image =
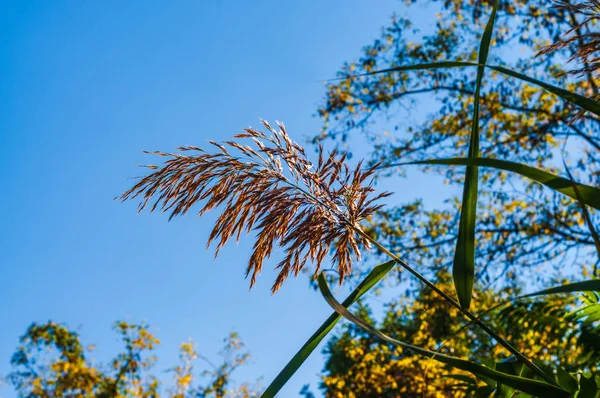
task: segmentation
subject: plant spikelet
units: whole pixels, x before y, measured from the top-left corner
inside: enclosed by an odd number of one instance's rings
[[[303,148],[291,140],[282,122],[274,129],[268,122],[262,121],[266,133],[250,127],[230,141],[219,142],[209,141],[213,151],[208,151],[192,146],[181,147],[182,154],[159,152],[151,153],[168,158],[162,166],[151,166],[151,172],[120,197],[122,201],[140,199],[139,210],[149,207],[151,212],[157,209],[170,214],[169,219],[186,213],[194,206],[200,203],[199,216],[217,207],[222,210],[212,229],[207,244],[216,243],[215,254],[232,238],[239,239],[242,232],[256,232],[256,238],[246,271],[253,286],[265,260],[271,256],[275,247],[283,248],[284,256],[277,266],[279,272],[271,292],[277,291],[290,274],[297,275],[309,261],[314,264],[316,274],[328,253],[332,253],[332,263],[339,273],[340,284],[352,269],[352,263],[360,258],[362,248],[369,249],[369,243],[360,232],[360,222],[380,208],[374,201],[389,194],[385,193],[374,197],[371,177],[379,164],[364,171],[360,163],[352,170],[346,163],[346,154],[333,151],[327,155],[320,146],[317,165],[309,161]]]

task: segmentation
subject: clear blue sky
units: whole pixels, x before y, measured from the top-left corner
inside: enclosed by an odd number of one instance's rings
[[[331,311],[319,294],[308,289],[306,278],[291,279],[275,297],[268,292],[275,273],[266,270],[251,293],[243,274],[251,242],[229,245],[216,262],[204,248],[211,216],[200,221],[193,216],[172,221],[161,215],[137,214],[135,205],[115,202],[112,198],[128,188],[139,171],[132,165],[151,161],[140,149],[170,150],[182,144],[203,145],[206,139],[225,139],[263,118],[284,121],[297,141],[318,132],[319,120],[312,117],[324,92],[322,80],[334,76],[339,65],[358,56],[362,46],[371,42],[402,2],[395,0],[361,1],[356,0],[300,1],[264,0],[140,1],[2,1],[0,16],[0,177],[2,184],[0,207],[0,375],[9,372],[9,359],[26,327],[33,321],[59,320],[79,330],[85,343],[95,343],[99,359],[109,359],[120,347],[110,327],[114,320],[147,321],[161,340],[159,370],[175,364],[178,344],[191,337],[207,356],[214,358],[224,336],[234,328],[240,333],[255,358],[250,367],[238,373],[238,381],[263,376],[266,385]],[[304,383],[314,382],[323,362],[320,354],[314,355],[281,393],[282,397],[295,396]],[[0,389],[2,397],[15,396],[11,391]]]

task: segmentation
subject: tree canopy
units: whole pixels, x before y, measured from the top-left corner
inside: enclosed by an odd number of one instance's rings
[[[33,323],[20,339],[21,343],[11,360],[13,370],[6,379],[15,389],[20,397],[39,398],[69,397],[76,398],[103,397],[107,398],[126,397],[156,398],[161,396],[174,398],[195,397],[227,397],[248,398],[258,395],[258,386],[250,383],[235,385],[231,375],[237,368],[245,364],[250,357],[237,333],[232,332],[225,340],[221,354],[223,363],[215,364],[200,354],[192,341],[182,343],[179,352],[180,363],[168,370],[171,379],[170,383],[155,372],[156,356],[152,353],[160,342],[145,324],[136,324],[119,321],[115,323],[114,328],[124,345],[122,352],[118,354],[106,365],[90,359],[94,346],[84,347],[78,334],[65,325],[49,321],[43,324]],[[200,359],[205,363],[199,369],[195,364]]]
[[[476,61],[478,43],[491,5],[490,1],[406,1],[406,17],[395,16],[372,44],[365,46],[359,59],[341,66],[337,79],[327,83],[325,97],[317,112],[323,121],[322,131],[313,141],[352,146],[353,143],[370,142],[370,159],[390,164],[436,158],[462,157],[466,155],[469,138],[476,68],[444,69],[372,73],[394,67],[440,61]],[[598,260],[592,253],[594,243],[575,202],[513,174],[488,168],[480,168],[481,191],[477,216],[477,279],[486,285],[500,277],[536,279],[545,283],[560,270],[564,276],[571,270],[586,267],[595,270]],[[600,137],[597,133],[599,120],[595,114],[579,112],[575,106],[536,86],[500,74],[490,69],[483,83],[480,109],[481,157],[505,159],[561,173],[563,155],[576,169],[576,179],[596,186],[600,180]],[[561,7],[542,1],[500,1],[488,64],[503,65],[587,96],[596,96],[598,89],[597,76],[592,73],[590,56],[570,65],[566,61],[577,56],[577,38],[536,56],[551,43],[561,43],[565,33],[575,26],[581,34],[593,32],[593,23],[583,23],[590,17],[576,8]],[[451,267],[461,202],[451,194],[446,195],[446,206],[426,207],[420,198],[409,196],[400,179],[396,185],[403,194],[401,203],[383,210],[369,221],[371,233],[410,262],[434,271]],[[450,186],[463,184],[464,168],[421,166],[421,171],[440,174]],[[382,169],[381,176],[405,175],[409,165]],[[586,69],[573,78],[567,72],[579,65]],[[423,3],[429,15],[437,14],[433,25],[430,18],[421,18]]]
[[[381,169],[381,177],[406,176],[407,163],[432,159],[465,157],[468,149],[476,69],[425,69],[376,73],[397,67],[445,61],[477,61],[477,48],[491,1],[439,1],[406,1],[407,15],[417,15],[416,8],[426,2],[428,9],[438,11],[434,27],[416,18],[394,16],[382,32],[381,37],[363,48],[361,57],[342,66],[336,79],[327,83],[327,92],[318,112],[323,122],[322,132],[313,141],[349,147],[367,140],[372,162],[398,166]],[[596,305],[584,298],[584,306],[573,297],[520,301],[500,310],[486,312],[504,298],[511,297],[536,282],[542,285],[564,276],[597,276],[598,254],[594,249],[593,229],[588,228],[578,203],[519,176],[496,169],[480,168],[481,185],[476,232],[477,307],[473,311],[484,314],[488,323],[526,354],[548,365],[562,367],[570,372],[598,370],[598,331],[594,328]],[[581,110],[537,86],[490,71],[483,84],[480,105],[481,157],[504,159],[564,174],[563,159],[571,164],[578,179],[596,187],[600,181],[600,142],[598,116]],[[598,95],[595,25],[598,15],[597,3],[500,1],[488,64],[503,65],[592,98]],[[494,389],[440,363],[387,344],[351,323],[329,341],[324,351],[327,358],[320,387],[326,397],[488,396]],[[452,264],[460,213],[461,199],[448,194],[444,207],[425,207],[422,200],[405,194],[398,206],[385,208],[368,221],[370,233],[419,269],[430,274],[451,295],[452,287],[448,271]],[[363,305],[357,313],[390,336],[429,349],[480,360],[505,369],[511,355],[486,336],[457,324],[455,310],[424,288],[417,288],[414,299],[396,298],[387,303],[382,321]],[[449,186],[464,184],[464,169],[422,165],[419,171],[440,175]],[[495,396],[512,396],[513,391],[497,391]],[[400,178],[396,183],[400,190],[408,192]],[[598,225],[597,214],[591,223]]]
[[[341,331],[329,340],[324,350],[326,361],[321,377],[320,390],[325,397],[459,397],[472,396],[476,390],[481,394],[489,390],[489,386],[465,372],[455,370],[441,363],[380,341],[377,337],[351,323],[343,326]],[[600,331],[590,323],[580,327],[569,313],[576,303],[575,296],[557,296],[546,300],[532,299],[519,301],[510,306],[506,305],[504,294],[512,293],[510,287],[500,291],[489,289],[478,292],[475,311],[484,315],[485,321],[514,344],[524,354],[550,366],[559,367],[569,372],[596,371],[600,360]],[[509,352],[485,335],[455,320],[460,318],[458,311],[430,290],[421,288],[414,300],[404,297],[398,297],[386,303],[383,319],[379,320],[366,304],[360,305],[356,313],[391,337],[438,352],[460,357],[470,357],[498,367],[513,360]],[[447,272],[439,272],[438,285],[450,294],[453,290],[452,280]],[[315,396],[306,388],[305,396]]]

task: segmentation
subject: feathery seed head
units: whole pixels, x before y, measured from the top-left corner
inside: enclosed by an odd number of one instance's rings
[[[244,133],[234,136],[235,141],[209,142],[215,151],[209,153],[193,145],[179,148],[184,154],[150,152],[168,158],[162,166],[148,166],[153,170],[119,198],[123,201],[140,198],[139,211],[143,210],[152,201],[150,212],[158,208],[172,217],[185,214],[195,205],[200,203],[199,216],[216,207],[224,208],[210,233],[207,246],[216,241],[215,257],[227,241],[234,237],[238,240],[242,232],[256,231],[256,240],[246,270],[252,288],[265,260],[269,258],[276,245],[284,249],[284,257],[277,266],[279,273],[271,291],[276,292],[291,272],[296,276],[309,261],[315,264],[315,274],[329,252],[333,251],[332,262],[339,272],[340,284],[351,271],[353,261],[360,258],[360,248],[369,248],[369,243],[359,231],[361,221],[380,208],[374,201],[390,194],[385,193],[372,197],[373,189],[370,178],[379,164],[362,171],[360,162],[352,171],[345,162],[347,155],[333,151],[327,156],[319,146],[319,157],[316,166],[309,161],[302,147],[290,139],[283,124],[277,123],[278,129],[273,128],[267,121],[261,121],[269,135],[252,128],[247,128]],[[251,145],[242,145],[242,141],[250,141]]]
[[[537,56],[550,53],[557,50],[568,48],[572,50],[572,55],[567,62],[575,61],[579,64],[576,69],[567,72],[578,77],[589,75],[595,78],[600,70],[600,32],[597,31],[597,24],[600,19],[600,0],[584,0],[580,2],[573,0],[556,0],[555,3],[556,8],[565,12],[570,16],[571,28],[565,32],[563,38],[552,44],[543,48]]]

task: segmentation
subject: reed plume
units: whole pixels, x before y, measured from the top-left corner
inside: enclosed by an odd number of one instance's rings
[[[304,148],[291,140],[282,123],[277,123],[278,129],[273,128],[267,121],[261,121],[269,135],[255,128],[247,128],[244,133],[234,136],[234,140],[221,143],[210,141],[213,151],[209,153],[196,146],[181,147],[182,154],[155,152],[150,153],[168,158],[162,166],[148,165],[153,171],[119,197],[123,201],[140,198],[139,208],[140,212],[152,201],[151,212],[157,209],[171,214],[169,218],[187,213],[194,205],[201,203],[199,216],[217,207],[223,208],[208,238],[207,247],[216,240],[215,257],[227,241],[234,237],[238,240],[243,232],[255,231],[256,238],[246,271],[252,288],[265,261],[277,246],[284,250],[284,257],[278,264],[279,273],[271,291],[276,292],[291,272],[296,276],[309,261],[315,264],[315,275],[328,253],[332,252],[332,264],[339,273],[340,284],[351,271],[353,261],[360,259],[362,248],[368,249],[370,245],[360,230],[360,222],[380,208],[374,201],[388,195],[384,193],[373,197],[372,177],[377,165],[363,171],[360,163],[352,170],[346,163],[347,154],[333,151],[327,156],[321,146],[318,150],[319,155],[316,167],[308,160]],[[241,141],[249,141],[250,145],[242,145]]]
[[[544,55],[559,50],[567,48],[571,49],[572,54],[568,62],[576,61],[579,65],[574,69],[566,72],[579,77],[586,75],[596,78],[600,68],[600,32],[598,32],[596,25],[600,19],[600,0],[585,0],[579,3],[572,0],[559,0],[555,2],[556,8],[566,13],[569,18],[571,28],[564,33],[563,37],[556,42],[543,48],[538,55]]]

